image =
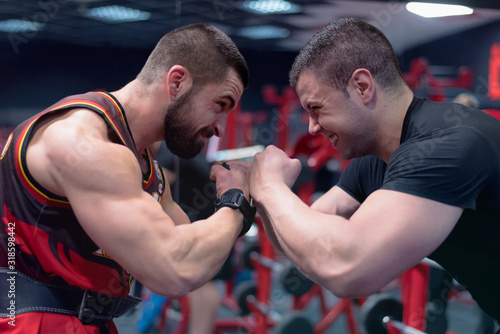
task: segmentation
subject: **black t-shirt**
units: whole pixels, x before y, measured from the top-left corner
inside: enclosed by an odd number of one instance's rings
[[[430,199],[451,205],[464,208],[464,212],[448,237],[429,257],[444,267],[459,282],[465,286],[481,307],[495,319],[500,320],[500,235],[500,121],[478,110],[468,108],[458,104],[440,103],[414,98],[407,112],[404,122],[400,145],[393,154],[387,164],[376,156],[368,156],[353,160],[342,175],[338,185],[361,203],[373,192],[378,189],[386,189],[398,191]]]

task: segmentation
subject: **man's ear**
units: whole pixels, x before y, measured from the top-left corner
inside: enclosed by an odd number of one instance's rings
[[[354,71],[349,81],[349,86],[350,84],[352,90],[359,96],[365,105],[369,104],[373,99],[375,95],[375,84],[372,76],[369,70],[362,68]]]
[[[192,85],[192,78],[188,70],[184,67],[180,65],[173,65],[170,69],[167,74],[164,81],[165,87],[168,93],[172,98],[176,98],[176,97],[181,95],[187,91]]]

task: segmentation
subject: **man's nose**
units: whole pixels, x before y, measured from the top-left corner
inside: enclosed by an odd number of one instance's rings
[[[321,127],[317,121],[311,117],[309,117],[309,133],[312,135],[317,135],[321,129]]]
[[[214,125],[214,135],[221,138],[223,137],[225,133],[225,129],[227,121],[227,117],[223,119],[225,120],[216,121]]]

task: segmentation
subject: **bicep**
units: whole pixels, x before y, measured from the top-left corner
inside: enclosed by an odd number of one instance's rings
[[[64,142],[53,140],[48,130],[44,140],[49,163],[48,170],[60,193],[68,199],[76,217],[84,230],[99,247],[105,250],[121,265],[134,274],[143,270],[144,258],[149,258],[158,251],[154,248],[176,238],[169,238],[175,226],[172,220],[164,213],[160,204],[142,188],[142,173],[136,158],[132,151],[125,146],[109,142],[107,139],[94,134],[85,133],[69,134]],[[91,149],[85,151],[76,149],[83,143]]]
[[[370,195],[367,199],[354,214],[349,221],[355,240],[358,245],[357,252],[354,256],[361,263],[360,267],[371,279],[379,282],[371,282],[375,285],[382,286],[416,264],[435,250],[446,238],[451,232],[462,213],[463,209],[428,199],[396,191],[386,190],[379,190]]]
[[[341,188],[337,186],[335,186],[317,200],[311,205],[311,208],[317,211],[328,214],[337,215],[341,216],[348,219],[359,207],[360,203],[354,198]]]

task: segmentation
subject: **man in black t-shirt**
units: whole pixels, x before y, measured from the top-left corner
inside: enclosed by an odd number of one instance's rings
[[[269,238],[302,272],[340,297],[360,297],[372,294],[426,257],[432,258],[450,272],[457,281],[464,285],[483,309],[498,321],[500,317],[500,308],[497,304],[500,297],[500,247],[500,144],[500,122],[480,111],[456,104],[437,103],[415,98],[402,77],[396,56],[389,42],[379,30],[358,19],[342,19],[331,23],[314,35],[297,57],[290,73],[290,82],[297,92],[302,105],[309,114],[309,132],[329,138],[344,160],[354,158],[339,183],[309,207],[289,190],[300,170],[300,163],[287,157],[285,153],[272,146],[255,156],[250,173],[250,193],[264,221]]]

